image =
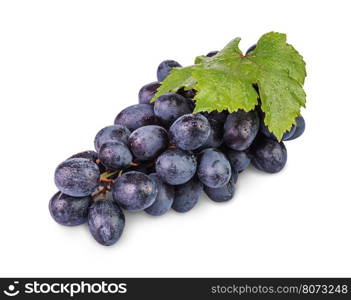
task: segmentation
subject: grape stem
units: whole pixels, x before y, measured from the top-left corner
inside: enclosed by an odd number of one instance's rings
[[[109,177],[113,176],[117,174],[118,174],[119,170],[117,171],[109,172],[105,172],[100,175],[100,181],[105,182],[110,182],[105,180],[109,180]]]
[[[100,178],[101,183],[102,182],[108,183],[112,183],[115,181],[112,179],[104,178]]]
[[[110,188],[107,186],[103,186],[102,189],[101,189],[93,194],[92,193],[92,198],[95,199],[100,195],[103,194],[105,195],[107,191],[110,191]]]

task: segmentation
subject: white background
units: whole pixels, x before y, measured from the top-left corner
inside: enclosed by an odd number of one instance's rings
[[[0,276],[351,276],[350,121],[351,100],[350,95],[350,29],[351,23],[349,1],[166,1],[0,1],[0,128],[1,132],[0,165]],[[157,64],[164,59],[174,59],[185,65],[191,64],[194,57],[221,48],[234,37],[242,37],[241,46],[243,50],[255,43],[262,34],[272,30],[287,33],[289,42],[299,50],[307,62],[308,75],[305,87],[308,95],[308,108],[303,112],[307,125],[304,137],[287,143],[288,163],[281,173],[269,175],[250,169],[240,175],[235,198],[227,203],[217,204],[204,197],[192,211],[186,214],[169,213],[157,218],[141,213],[127,214],[124,235],[114,247],[104,247],[95,242],[85,226],[66,228],[55,223],[51,218],[47,208],[49,199],[57,191],[52,178],[56,165],[74,153],[93,148],[93,138],[99,129],[113,122],[115,115],[126,106],[136,103],[138,90],[144,84],[155,80]]]

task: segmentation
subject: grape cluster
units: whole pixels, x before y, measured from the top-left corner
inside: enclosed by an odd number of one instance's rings
[[[270,173],[279,172],[287,162],[287,151],[283,142],[279,142],[263,123],[264,115],[259,107],[249,112],[239,111],[232,113],[225,111],[194,113],[196,91],[182,89],[175,93],[168,93],[161,96],[153,103],[150,102],[160,85],[173,67],[181,67],[178,62],[167,60],[160,64],[157,71],[157,82],[153,82],[142,87],[139,92],[139,103],[125,108],[116,116],[114,124],[103,128],[96,134],[94,142],[95,151],[85,151],[72,156],[57,166],[55,173],[55,183],[59,191],[51,199],[49,205],[50,214],[61,225],[72,226],[88,223],[89,230],[96,241],[106,246],[114,244],[120,237],[125,225],[124,211],[144,211],[148,214],[155,216],[163,215],[171,209],[183,213],[192,209],[198,201],[203,191],[215,202],[223,202],[232,199],[239,173],[243,171],[251,164],[259,170]],[[302,135],[305,127],[304,118],[299,116],[290,131],[284,134],[283,141],[292,140]],[[208,56],[217,54],[211,51]]]

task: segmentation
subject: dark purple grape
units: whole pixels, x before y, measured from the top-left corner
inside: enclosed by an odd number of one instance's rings
[[[182,213],[188,212],[190,210],[196,205],[200,197],[203,190],[203,186],[201,182],[195,177],[189,181],[181,185],[177,185],[175,188],[175,196],[174,201],[172,207],[175,211]]]
[[[254,140],[258,132],[260,124],[259,118],[257,112],[255,111],[244,112],[242,109],[236,112],[229,114],[224,125],[224,141],[227,146],[228,147],[234,150],[246,150],[251,144]]]
[[[113,199],[124,209],[131,211],[138,211],[143,210],[152,205],[156,199],[157,195],[157,187],[155,182],[147,175],[140,172],[130,171],[117,178],[112,185],[112,191]]]
[[[156,172],[162,179],[165,182],[172,185],[177,185],[182,184],[188,181],[193,177],[196,172],[197,163],[195,157],[190,152],[179,149],[172,149],[166,151],[159,156],[156,162]]]
[[[285,140],[289,141],[287,140],[293,140],[299,137],[304,133],[305,129],[305,121],[303,117],[301,116],[300,116],[295,119],[296,121],[296,126],[295,124],[296,129],[293,135]]]
[[[202,112],[201,114],[205,116],[208,120],[214,120],[222,124],[224,124],[226,120],[228,115],[228,111],[226,110],[222,110],[224,111],[219,112],[216,110],[209,113],[210,112]]]
[[[161,62],[157,70],[157,78],[159,82],[161,82],[166,79],[166,78],[169,74],[172,68],[178,67],[182,67],[179,63],[173,60],[166,60],[162,62]]]
[[[260,170],[269,173],[276,173],[282,170],[286,164],[287,158],[287,151],[284,144],[281,141],[280,143],[276,141],[263,136],[260,136],[255,142],[250,149],[251,153],[251,161],[254,166],[255,167]]]
[[[130,133],[129,129],[122,125],[116,124],[118,125],[113,125],[105,127],[98,132],[94,140],[94,144],[96,151],[99,151],[101,145],[107,142],[114,141],[123,142],[121,143],[127,144]]]
[[[212,57],[218,54],[219,51],[212,51],[206,54],[208,55],[205,56],[209,57]]]
[[[251,46],[247,49],[245,56],[246,55],[247,55],[255,49],[257,45],[255,44]]]
[[[138,96],[140,105],[141,104],[150,104],[151,99],[153,98],[156,93],[158,88],[160,87],[160,83],[156,81],[157,82],[152,82],[143,86],[140,90]]]
[[[211,132],[210,124],[207,119],[203,115],[199,114],[188,114],[182,116],[175,121],[170,128],[169,133],[170,138],[173,143],[179,148],[185,150],[194,150],[204,145],[208,138]]]
[[[129,139],[129,143],[130,149],[133,153],[135,157],[141,160],[151,160],[155,158],[167,148],[169,143],[167,131],[163,128],[159,126],[155,125],[147,125],[149,126],[144,126],[137,129],[130,135]]]
[[[233,170],[234,168],[237,172],[241,172],[246,169],[249,165],[251,160],[247,152],[243,151],[238,151],[227,148],[225,152],[226,155],[229,161],[232,168]]]
[[[205,186],[204,189],[205,192],[210,199],[216,202],[223,202],[228,201],[232,199],[235,193],[235,178],[232,177],[228,183],[222,187],[216,188],[210,188]]]
[[[77,197],[82,197],[87,196],[91,194],[95,191],[98,186],[100,182],[100,172],[97,164],[93,162],[89,159],[81,158],[72,158],[63,162],[56,168],[55,173],[55,183],[58,188],[61,192],[70,196]]]
[[[194,99],[194,98],[196,95],[196,90],[194,89],[184,90],[186,89],[182,88],[178,90],[177,93],[178,94],[186,98],[190,99]]]
[[[221,187],[228,183],[232,175],[231,168],[230,164],[225,155],[218,150],[213,148],[209,148],[202,151],[201,152],[198,157],[198,165],[197,174],[200,181],[205,185],[209,187],[216,188]]]
[[[79,198],[70,196],[62,193],[58,191],[51,199],[49,203],[49,210],[51,215],[56,222],[62,225],[69,226],[74,226],[82,224],[86,222],[88,213],[89,206],[92,200],[93,199],[89,196]]]
[[[173,203],[175,195],[174,187],[163,182],[161,178],[157,173],[154,173],[149,175],[150,178],[153,179],[156,184],[158,190],[155,202],[152,205],[145,209],[145,212],[151,215],[156,216],[160,216],[164,214],[169,211]]]
[[[124,229],[125,223],[125,217],[122,210],[118,206],[114,201],[109,200],[105,199],[106,200],[98,200],[94,202],[91,206],[89,210],[88,219],[88,223],[89,229],[92,235],[96,241],[103,245],[108,246],[112,245],[118,241],[121,236]]]
[[[209,123],[210,123],[211,131],[209,136],[204,145],[201,146],[200,149],[211,148],[217,148],[221,146],[223,142],[223,134],[224,132],[223,123],[216,121],[218,120],[212,119],[208,119]]]
[[[153,105],[149,104],[137,104],[128,107],[121,111],[117,116],[114,123],[123,125],[131,131],[133,131],[138,128],[143,126],[150,125],[158,125],[158,120],[154,113]]]
[[[111,141],[105,143],[101,145],[99,152],[99,158],[103,165],[108,169],[117,170],[127,166],[132,162],[133,157],[130,151],[127,146],[123,143],[116,141]]]
[[[169,127],[175,120],[184,115],[192,113],[194,108],[194,105],[192,101],[178,94],[174,93],[167,93],[162,95],[158,98],[154,104],[154,114],[158,117],[160,121],[165,127]]]

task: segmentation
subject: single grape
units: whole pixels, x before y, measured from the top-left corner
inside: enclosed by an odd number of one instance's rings
[[[114,125],[105,127],[98,132],[94,140],[94,144],[96,151],[99,151],[101,145],[107,142],[114,141],[123,142],[121,143],[127,144],[130,133],[129,129],[122,125],[116,124],[118,125]]]
[[[229,161],[232,168],[233,170],[234,168],[237,172],[241,172],[246,169],[249,165],[251,160],[247,152],[243,151],[238,151],[227,148],[225,152],[226,156]]]
[[[102,163],[97,161],[98,159],[98,154],[96,151],[90,150],[85,150],[87,151],[80,152],[68,158],[68,159],[73,158],[85,158],[90,160],[98,165],[100,172],[100,173],[104,173],[106,170],[106,169],[102,164]]]
[[[77,197],[82,197],[87,196],[93,193],[98,186],[100,182],[100,172],[97,164],[93,162],[89,159],[81,158],[72,158],[63,162],[56,168],[55,173],[55,183],[58,188],[61,192],[70,196]]]
[[[257,112],[255,111],[244,112],[242,109],[236,112],[229,114],[224,125],[224,141],[227,146],[232,149],[238,151],[247,149],[251,144],[254,140],[258,132],[260,124],[259,118]]]
[[[251,161],[254,166],[255,167],[260,170],[269,173],[276,173],[282,170],[286,163],[287,159],[287,151],[284,144],[281,141],[280,143],[274,140],[261,136],[255,142],[250,149],[252,157],[251,156]]]
[[[100,200],[94,201],[89,210],[88,219],[88,226],[90,231],[92,235],[96,241],[103,245],[108,246],[112,245],[118,241],[121,236],[124,229],[125,223],[125,217],[123,212],[115,202],[110,200],[104,199],[106,200]]]
[[[169,74],[172,68],[178,67],[182,67],[179,63],[173,60],[166,60],[162,62],[161,62],[157,70],[157,78],[159,82],[162,82]]]
[[[167,93],[162,95],[158,98],[154,104],[154,114],[158,117],[160,121],[165,127],[169,127],[176,119],[186,114],[189,114],[193,112],[194,106],[193,102],[189,99],[185,98],[179,94],[173,93]]]
[[[160,155],[157,159],[156,164],[156,172],[162,179],[165,182],[172,185],[177,185],[182,184],[188,181],[193,177],[196,172],[197,163],[195,157],[190,152],[179,149],[172,149],[166,151]]]
[[[124,209],[131,211],[138,211],[143,210],[153,204],[156,198],[157,194],[157,187],[155,182],[147,175],[140,172],[135,171],[131,171],[123,174],[122,176],[118,177],[112,185],[112,191],[113,199]]]
[[[101,145],[98,155],[100,160],[105,167],[109,169],[116,170],[128,166],[132,161],[133,157],[130,151],[127,146],[123,143],[116,141],[110,141]]]
[[[202,151],[201,152],[198,157],[198,165],[197,174],[200,181],[205,185],[212,188],[216,188],[221,187],[228,183],[232,175],[231,168],[230,164],[225,155],[218,150],[213,148],[209,148]]]
[[[145,209],[145,212],[151,215],[156,216],[160,216],[164,214],[169,211],[173,203],[175,194],[174,187],[163,182],[160,176],[156,173],[153,173],[148,176],[152,179],[153,179],[156,184],[158,190],[155,202],[152,205]]]
[[[169,143],[167,131],[163,128],[159,126],[155,125],[147,125],[149,126],[144,126],[137,129],[130,135],[129,139],[129,143],[130,149],[133,153],[135,157],[141,160],[151,160],[155,158],[167,148]]]
[[[178,90],[177,93],[178,94],[184,97],[192,100],[196,95],[196,90],[194,89],[184,90],[186,89],[182,88]]]
[[[137,104],[128,107],[121,111],[117,116],[114,123],[117,124],[123,125],[131,131],[133,131],[138,128],[143,126],[150,125],[158,125],[158,119],[154,114],[153,105],[149,104]]]
[[[201,146],[200,149],[211,148],[216,148],[220,147],[223,142],[223,132],[224,134],[223,124],[214,119],[208,119],[211,129],[210,134],[204,145]]]
[[[302,116],[298,116],[295,120],[296,120],[296,129],[294,133],[291,137],[290,137],[285,140],[293,140],[299,137],[304,133],[305,129],[305,121],[303,117]]]
[[[219,51],[212,51],[206,54],[208,55],[205,56],[209,57],[212,57],[218,54]]]
[[[170,138],[175,145],[180,148],[184,150],[194,150],[204,145],[208,138],[211,132],[210,124],[207,119],[203,115],[199,114],[188,114],[182,116],[175,121],[170,128],[169,132]]]
[[[49,203],[49,210],[52,217],[56,222],[62,225],[69,226],[74,226],[82,224],[86,222],[88,213],[89,206],[92,200],[93,199],[89,196],[79,198],[75,197],[72,197],[61,192],[57,192],[51,199]]]
[[[260,131],[262,133],[268,138],[275,140],[277,140],[276,136],[272,133],[271,133],[266,125],[265,125],[263,120],[261,120]],[[293,125],[290,130],[287,131],[283,134],[282,139],[283,141],[288,140],[294,135],[296,128],[296,127],[297,126]]]
[[[160,86],[160,83],[156,81],[157,82],[152,82],[143,86],[140,90],[138,96],[140,105],[141,104],[150,104],[151,99],[152,99]]]
[[[203,186],[201,182],[195,177],[189,181],[181,185],[177,185],[175,188],[175,196],[174,201],[172,207],[175,211],[182,213],[187,212],[193,208],[197,203],[200,197],[203,190]]]
[[[204,190],[208,197],[212,200],[216,202],[223,202],[228,201],[232,199],[235,193],[235,178],[232,177],[227,184],[222,187],[216,188],[204,187]]]
[[[222,124],[224,124],[226,120],[228,115],[228,111],[226,110],[222,110],[224,111],[219,112],[216,110],[209,113],[210,112],[202,112],[201,114],[205,116],[208,120],[214,120]]]
[[[255,49],[257,45],[255,44],[251,46],[247,49],[245,56],[246,55],[247,55]]]

